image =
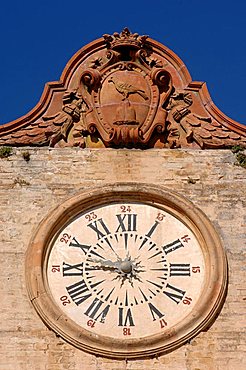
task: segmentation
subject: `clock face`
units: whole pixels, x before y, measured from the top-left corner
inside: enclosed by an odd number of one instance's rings
[[[168,190],[150,185],[132,183],[111,185],[80,193],[69,199],[48,214],[39,226],[31,241],[27,252],[26,267],[27,288],[30,299],[36,310],[48,327],[75,347],[96,354],[120,359],[142,357],[169,352],[183,344],[189,339],[211,324],[222,305],[226,290],[227,276],[227,268],[225,254],[219,238],[211,223],[204,214],[185,198]]]
[[[76,323],[83,328],[97,334],[110,336],[114,338],[141,338],[163,332],[173,327],[184,319],[192,310],[198,300],[203,289],[205,273],[205,263],[201,247],[193,232],[181,221],[163,208],[138,202],[130,203],[120,202],[93,208],[80,214],[58,233],[54,239],[48,259],[47,270],[48,285],[53,298],[60,309]]]

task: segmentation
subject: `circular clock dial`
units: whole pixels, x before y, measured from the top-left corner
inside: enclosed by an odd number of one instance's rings
[[[205,215],[190,202],[178,194],[162,188],[143,184],[125,184],[110,185],[80,193],[69,199],[52,211],[41,223],[31,241],[27,252],[26,267],[27,288],[32,303],[46,325],[74,346],[98,355],[122,359],[150,356],[160,353],[170,352],[207,327],[218,312],[223,302],[226,289],[227,275],[227,268],[225,255],[217,233]]]
[[[128,203],[120,202],[94,208],[80,214],[56,235],[48,257],[47,272],[48,286],[53,297],[60,309],[78,325],[96,334],[111,336],[115,338],[140,338],[163,332],[180,322],[191,312],[199,298],[204,285],[205,263],[201,247],[192,231],[174,215],[162,208],[148,204],[133,202]]]

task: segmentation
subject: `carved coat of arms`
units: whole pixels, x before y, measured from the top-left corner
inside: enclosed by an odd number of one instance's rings
[[[84,117],[85,124],[89,132],[98,131],[103,141],[106,145],[129,146],[147,145],[152,136],[154,131],[164,132],[165,128],[167,113],[163,106],[170,94],[172,89],[171,75],[164,68],[158,67],[151,67],[146,58],[147,54],[143,47],[147,37],[130,34],[126,29],[122,34],[113,36],[105,35],[105,39],[108,45],[107,57],[108,61],[100,66],[100,60],[95,61],[94,67],[84,71],[81,77],[80,89],[87,108]]]

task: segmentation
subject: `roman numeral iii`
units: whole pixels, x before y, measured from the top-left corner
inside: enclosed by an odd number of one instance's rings
[[[191,275],[191,271],[190,264],[182,264],[170,263],[170,277],[175,276],[189,276]]]

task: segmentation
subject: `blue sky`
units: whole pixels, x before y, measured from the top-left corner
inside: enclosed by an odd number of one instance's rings
[[[120,32],[126,25],[131,31],[146,34],[167,46],[181,58],[188,68],[193,80],[207,82],[208,88],[214,102],[226,115],[239,122],[246,124],[245,92],[246,80],[246,2],[242,0],[227,1],[163,0],[148,1],[144,0],[124,1],[95,1],[74,0],[70,2],[62,0],[24,1],[4,1],[1,7],[0,19],[1,53],[0,63],[2,84],[0,91],[0,124],[11,121],[27,113],[37,104],[41,95],[46,82],[58,80],[67,62],[77,50],[91,41],[100,37],[105,33]]]

